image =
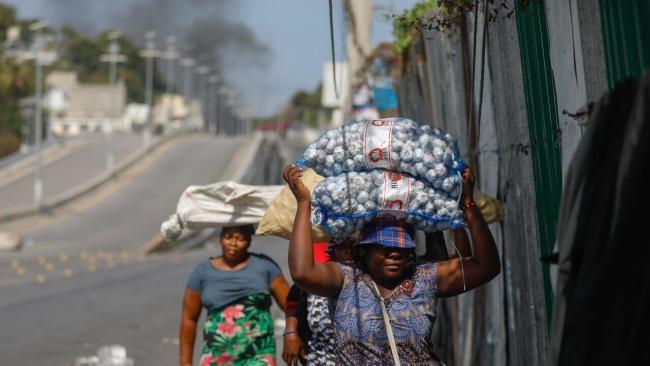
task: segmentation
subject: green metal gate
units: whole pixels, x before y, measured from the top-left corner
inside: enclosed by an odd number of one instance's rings
[[[533,163],[540,251],[542,256],[550,255],[555,241],[556,229],[562,185],[561,154],[555,85],[550,59],[548,30],[544,2],[540,0],[531,0],[523,6],[520,0],[515,0],[517,24],[525,90],[531,153]],[[543,273],[547,319],[549,326],[552,317],[554,302],[548,264],[543,264]]]
[[[644,69],[650,66],[650,0],[600,0],[601,17],[608,81],[610,90],[620,81],[629,77],[640,78]]]

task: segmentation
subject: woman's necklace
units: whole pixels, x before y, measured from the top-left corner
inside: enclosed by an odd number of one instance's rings
[[[393,295],[402,293],[409,294],[413,293],[414,285],[415,283],[413,279],[407,278],[400,282],[400,284],[395,287],[387,296],[383,296],[376,281],[371,278],[369,279],[373,282],[373,286],[377,289],[377,294],[383,299],[390,299]],[[381,288],[388,290],[387,288],[382,285]]]

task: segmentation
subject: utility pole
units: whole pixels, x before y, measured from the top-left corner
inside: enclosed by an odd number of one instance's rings
[[[183,58],[180,63],[181,66],[185,67],[184,93],[185,106],[187,106],[186,127],[189,127],[191,109],[192,89],[192,77],[193,71],[192,69],[195,64],[194,60],[190,58]]]
[[[216,115],[218,125],[217,132],[222,135],[228,135],[227,124],[225,106],[225,101],[227,90],[227,86],[219,86],[216,93],[217,95],[217,117]]]
[[[30,25],[30,29],[35,35],[36,48],[35,51],[35,113],[35,150],[36,158],[34,182],[33,193],[34,191],[34,204],[36,209],[40,211],[43,207],[43,189],[44,187],[42,169],[42,105],[42,59],[43,47],[41,33],[42,30],[47,27],[47,22],[39,21]]]
[[[174,78],[175,60],[178,59],[179,55],[176,50],[176,40],[174,36],[168,36],[166,40],[167,47],[165,52],[161,53],[160,57],[167,60],[167,74],[166,93],[169,100],[168,117],[168,121],[171,121],[173,114],[173,99],[172,94],[174,83]]]
[[[120,32],[114,31],[109,36],[110,41],[109,49],[109,53],[101,56],[100,61],[109,63],[109,77],[111,88],[109,127],[106,135],[107,139],[108,150],[106,162],[106,170],[111,174],[113,173],[114,163],[114,154],[112,140],[112,135],[115,128],[115,121],[118,116],[116,105],[117,93],[117,63],[121,63],[126,62],[126,56],[119,54],[120,49],[117,41],[121,35]]]
[[[206,93],[206,86],[207,84],[206,75],[209,74],[210,69],[206,66],[198,66],[196,71],[199,76],[199,95],[201,107],[201,115],[203,122],[203,130],[205,131],[208,127],[206,119],[207,119],[207,113],[206,106],[207,108]]]
[[[140,56],[146,59],[146,69],[145,92],[145,103],[148,107],[148,111],[146,124],[143,136],[145,146],[150,144],[152,131],[152,121],[153,107],[152,103],[153,95],[153,84],[154,60],[158,55],[158,51],[155,50],[155,45],[156,31],[149,31],[145,33],[145,49],[140,52]]]
[[[218,124],[218,120],[216,115],[217,109],[217,102],[218,96],[216,92],[220,78],[219,78],[218,74],[212,74],[208,80],[209,84],[208,95],[209,102],[208,109],[209,130],[211,134],[217,135],[219,132]]]
[[[166,93],[171,94],[173,90],[172,89],[174,85],[174,77],[175,61],[179,56],[176,50],[176,40],[174,36],[168,36],[166,40],[167,47],[166,48],[166,52],[162,53],[161,58],[167,59],[167,78]]]
[[[230,126],[231,133],[237,136],[238,132],[237,119],[235,114],[236,100],[234,95],[230,90],[226,100],[227,111],[228,115],[228,123]]]

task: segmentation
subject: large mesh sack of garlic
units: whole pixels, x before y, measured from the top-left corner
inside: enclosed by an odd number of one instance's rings
[[[386,218],[401,219],[410,224],[416,229],[426,232],[433,232],[460,227],[464,221],[462,212],[459,208],[458,198],[461,193],[461,185],[457,183],[451,191],[437,190],[420,180],[402,173],[376,169],[368,172],[349,172],[326,178],[315,187],[312,196],[312,224],[321,226],[331,235],[336,238],[346,237],[359,230],[367,223],[376,218]]]
[[[329,130],[307,148],[303,155],[295,164],[300,167],[310,167],[320,175],[327,177],[339,175],[345,172],[359,172],[380,169],[405,173],[427,182],[435,188],[449,192],[457,189],[460,184],[460,174],[466,165],[459,152],[456,138],[440,129],[418,123],[406,118],[385,118],[387,119],[353,121],[334,129]]]

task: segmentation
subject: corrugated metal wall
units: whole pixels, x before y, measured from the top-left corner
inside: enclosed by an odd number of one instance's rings
[[[561,148],[561,130],[559,130],[554,78],[550,60],[548,29],[544,1],[532,1],[522,8],[520,1],[515,1],[516,15],[524,79],[530,139],[530,147],[534,170],[534,178],[538,219],[540,252],[543,257],[551,254],[554,245],[559,205],[562,187]],[[548,264],[543,264],[543,275],[547,318],[550,322],[554,302]]]
[[[502,257],[503,269],[501,275],[484,287],[452,299],[445,299],[439,309],[438,334],[438,351],[448,365],[547,365],[548,342],[543,280],[538,233],[533,164],[530,153],[530,139],[526,99],[516,20],[501,14],[495,22],[490,23],[482,120],[479,139],[480,189],[500,199],[505,206],[506,218],[504,222],[490,225]],[[429,31],[424,34],[416,48],[408,56],[405,75],[400,84],[400,114],[445,129],[458,137],[464,154],[468,154],[466,71],[463,66],[463,48],[458,29],[452,29],[445,32]]]
[[[640,78],[644,69],[650,66],[650,0],[600,0],[600,9],[608,79],[608,83],[610,90],[620,81],[629,77]]]
[[[508,0],[506,5],[515,10],[513,17],[504,8],[489,26],[484,112],[478,149],[480,170],[479,188],[499,198],[504,203],[506,218],[502,223],[490,225],[503,259],[503,270],[500,276],[483,288],[445,301],[441,308],[438,332],[440,352],[449,365],[548,365],[548,325],[552,316],[553,296],[548,269],[538,258],[552,252],[562,184],[562,173],[568,165],[584,128],[574,115],[587,104],[600,98],[606,88],[605,69],[609,86],[627,77],[639,77],[650,61],[650,0],[532,0],[528,1]],[[445,129],[457,136],[466,155],[469,141],[467,127],[467,69],[462,65],[472,45],[462,46],[459,29],[449,29],[444,32],[426,31],[408,57],[404,77],[399,87],[401,115]],[[467,23],[468,35],[473,33],[471,19]]]

